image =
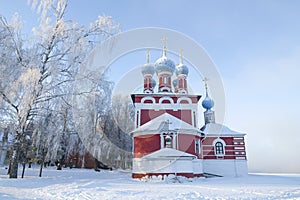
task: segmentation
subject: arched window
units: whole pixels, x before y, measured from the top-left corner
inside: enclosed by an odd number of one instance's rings
[[[166,84],[167,84],[167,77],[163,77],[163,83]]]
[[[218,155],[224,155],[224,147],[222,143],[220,142],[216,142],[215,145],[215,154]]]

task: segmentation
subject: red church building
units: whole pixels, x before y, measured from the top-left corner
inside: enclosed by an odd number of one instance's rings
[[[193,95],[188,93],[187,80],[189,71],[187,66],[183,64],[181,54],[179,64],[175,65],[173,61],[166,56],[166,47],[163,48],[163,56],[156,61],[154,65],[150,64],[148,55],[147,63],[142,68],[142,73],[144,77],[144,92],[140,94],[133,94],[131,95],[135,108],[135,129],[132,133],[133,139],[133,161],[132,178],[140,178],[146,176],[162,176],[172,174],[188,177],[199,177],[207,175],[228,176],[241,176],[247,174],[247,163],[244,138],[245,134],[235,132],[220,124],[215,123],[213,107],[214,102],[208,95],[206,86],[206,96],[201,105],[207,110],[204,113],[205,122],[203,128],[198,128],[198,105],[201,95]],[[156,86],[155,76],[157,76],[158,85]]]

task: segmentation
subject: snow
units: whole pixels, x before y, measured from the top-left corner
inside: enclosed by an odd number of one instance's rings
[[[43,177],[38,177],[39,167],[35,166],[34,168],[26,170],[24,179],[8,179],[6,174],[7,170],[0,168],[0,199],[83,199],[212,199],[300,199],[300,175],[268,174],[251,174],[246,177],[224,178],[201,178],[189,179],[181,177],[177,178],[173,177],[164,180],[150,179],[146,179],[140,180],[131,178],[131,172],[120,170],[95,172],[94,170],[82,169],[74,169],[64,168],[59,172],[53,167],[47,168],[43,170]]]
[[[221,124],[215,123],[209,123],[200,129],[208,136],[214,136],[212,135],[222,136],[243,136],[246,134],[234,131],[230,129],[226,126]]]
[[[178,159],[180,157],[188,157],[192,159],[197,157],[196,156],[188,153],[171,148],[163,148],[159,150],[158,150],[143,157],[144,158],[161,158],[172,157]]]
[[[163,122],[170,122],[168,125],[168,129],[171,130],[179,130],[177,129],[183,130],[185,130],[197,132],[201,131],[199,130],[187,123],[168,113],[165,113],[151,120],[138,128],[132,132],[134,135],[138,135],[153,134],[153,132],[157,133],[157,130],[161,130],[161,129],[165,128]]]

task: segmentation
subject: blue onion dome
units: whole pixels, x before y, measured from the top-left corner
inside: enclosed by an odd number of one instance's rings
[[[156,84],[156,82],[153,78],[152,80],[152,88],[155,88]]]
[[[203,108],[208,109],[206,110],[210,110],[214,105],[214,102],[209,96],[207,92],[206,91],[206,96],[204,100],[203,99],[202,104]]]
[[[175,69],[175,65],[173,61],[170,59],[169,59],[164,55],[155,62],[155,67],[156,73],[158,73],[162,71],[167,71],[173,73]]]
[[[178,79],[174,79],[172,82],[174,88],[176,88],[178,85]]]
[[[188,75],[189,71],[188,67],[185,65],[181,63],[177,65],[176,68],[176,74],[177,76],[181,74]]]
[[[142,73],[143,75],[148,74],[153,75],[155,73],[155,69],[153,65],[148,63],[142,66]]]

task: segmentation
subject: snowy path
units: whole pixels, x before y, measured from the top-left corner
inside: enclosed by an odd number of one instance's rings
[[[118,171],[106,171],[96,172],[92,170],[80,169],[65,169],[58,171],[53,168],[44,169],[42,178],[37,177],[39,171],[38,167],[32,169],[27,169],[25,178],[13,180],[7,178],[6,170],[0,169],[0,199],[97,199],[196,199],[300,199],[300,175],[252,175],[242,178],[224,178],[194,179],[190,182],[186,180],[182,183],[177,183],[158,181],[143,182],[139,180],[132,180],[130,172]]]

